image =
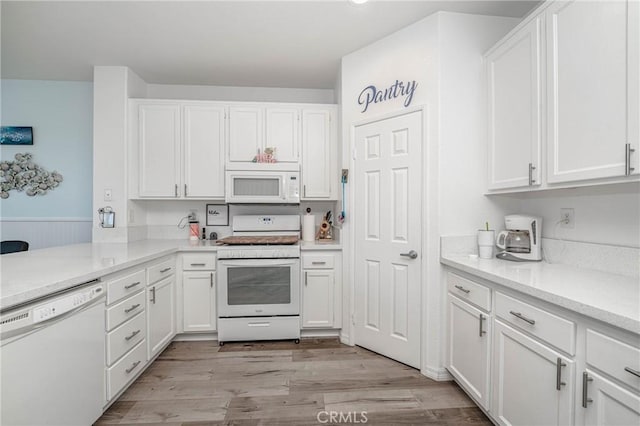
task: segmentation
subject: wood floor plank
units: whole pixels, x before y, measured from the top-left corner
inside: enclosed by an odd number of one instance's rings
[[[367,425],[417,424],[432,425],[490,425],[489,420],[454,382],[436,382],[425,377],[417,370],[362,348],[339,345],[332,338],[323,349],[321,338],[305,345],[304,340],[297,349],[291,341],[237,346],[236,350],[221,351],[213,342],[173,342],[159,357],[99,419],[96,425],[130,424],[151,424],[197,426],[235,425],[240,426],[296,426],[321,424],[317,416],[342,415],[362,423],[362,412],[367,414]]]

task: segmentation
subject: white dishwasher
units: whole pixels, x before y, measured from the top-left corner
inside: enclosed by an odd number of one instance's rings
[[[104,376],[105,356],[105,290],[103,285],[92,282],[38,301],[0,313],[0,425],[90,425],[100,417],[105,403],[105,380]]]

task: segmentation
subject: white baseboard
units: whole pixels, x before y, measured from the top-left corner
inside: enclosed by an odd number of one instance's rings
[[[340,330],[334,329],[305,329],[301,331],[301,338],[314,338],[335,337],[339,337],[340,334]]]
[[[428,366],[422,369],[421,368],[421,373],[425,376],[436,381],[450,381],[454,379],[445,367],[438,368],[434,368]]]
[[[217,333],[212,332],[210,333],[182,333],[178,334],[174,337],[173,341],[217,341]]]

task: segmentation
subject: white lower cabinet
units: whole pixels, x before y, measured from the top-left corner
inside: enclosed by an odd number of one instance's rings
[[[157,355],[175,336],[175,316],[174,283],[175,279],[173,275],[147,287],[147,325],[148,347],[148,358],[151,359]]]
[[[448,294],[448,327],[449,333],[448,344],[447,369],[475,400],[485,409],[489,411],[489,400],[490,382],[489,378],[491,329],[491,321],[488,314],[450,294]]]
[[[215,271],[185,271],[182,278],[183,286],[182,292],[183,298],[183,328],[184,332],[216,331],[216,302]]]
[[[494,325],[495,342],[494,346],[493,399],[492,409],[495,421],[503,425],[573,425],[574,361],[530,337],[513,329],[499,320],[495,320]]]
[[[341,328],[342,301],[342,289],[340,276],[341,272],[341,253],[337,251],[306,251],[301,253],[302,273],[302,328]]]
[[[599,374],[587,369],[583,374],[583,394],[581,398],[582,406],[585,410],[584,424],[589,426],[640,425],[640,396],[637,391],[632,392]]]

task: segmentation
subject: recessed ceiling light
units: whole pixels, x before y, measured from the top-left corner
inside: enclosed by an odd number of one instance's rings
[[[367,2],[369,0],[349,0],[351,3],[356,4],[363,4]]]

